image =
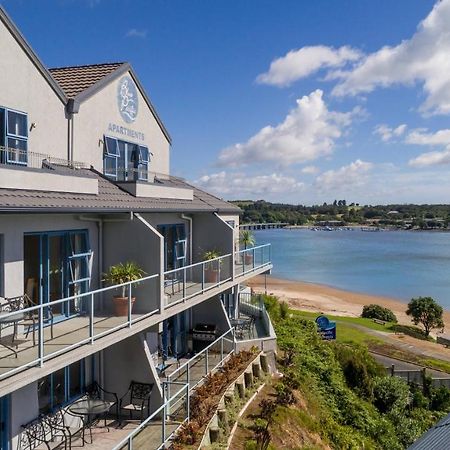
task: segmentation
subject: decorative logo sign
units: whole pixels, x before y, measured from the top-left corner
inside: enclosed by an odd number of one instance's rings
[[[323,340],[335,340],[336,338],[336,322],[329,321],[329,320],[326,316],[322,315],[321,315],[316,318],[315,322],[316,322],[318,328],[318,332],[321,336]]]
[[[137,116],[138,112],[138,96],[137,89],[132,79],[128,76],[125,76],[120,79],[118,87],[118,96],[117,94],[119,111],[122,117],[126,123],[130,123],[134,122]]]

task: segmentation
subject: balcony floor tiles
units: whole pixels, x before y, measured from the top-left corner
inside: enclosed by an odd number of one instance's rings
[[[109,427],[109,431],[101,425],[92,429],[93,443],[86,443],[83,448],[86,450],[110,450],[115,447],[118,443],[124,439],[134,430],[139,426],[139,420],[124,420],[122,424],[118,426],[117,422],[111,421],[107,424]],[[161,421],[152,421],[138,433],[133,439],[133,450],[152,450],[160,447],[162,440],[162,426]],[[166,423],[166,435],[169,435],[178,428],[179,423]],[[86,438],[90,435],[86,432]],[[122,448],[127,449],[126,445]]]
[[[55,323],[53,327],[54,333],[52,340],[50,326],[44,327],[44,355],[48,356],[59,351],[62,351],[68,347],[89,338],[89,317],[79,316]],[[15,345],[11,345],[11,339],[7,337],[2,338],[2,342],[11,346],[17,351],[17,359],[11,350],[0,344],[0,374],[2,374],[35,361],[38,357],[38,333],[36,329],[36,345],[33,346],[32,335],[32,331],[25,339],[25,331],[20,331],[15,341]],[[100,334],[126,323],[127,317],[116,317],[98,316],[94,318],[94,335]],[[132,314],[132,318],[137,318],[139,315]]]

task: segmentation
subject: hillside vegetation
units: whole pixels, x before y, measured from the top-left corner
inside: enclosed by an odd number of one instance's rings
[[[405,449],[450,409],[450,391],[444,388],[434,389],[427,384],[423,389],[405,382],[398,378],[385,376],[385,370],[374,361],[364,345],[324,342],[318,336],[314,322],[303,318],[279,303],[275,297],[266,296],[266,303],[278,337],[279,353],[279,369],[284,376],[275,384],[273,400],[264,400],[260,405],[259,418],[247,429],[254,430],[253,438],[245,448],[292,448],[315,449],[322,448],[345,449]]]
[[[256,201],[246,200],[240,200],[232,202],[243,210],[242,223],[268,223],[281,222],[293,225],[300,225],[313,224],[325,221],[338,221],[344,224],[377,224],[383,226],[389,225],[407,228],[434,229],[447,228],[450,222],[450,205],[414,205],[410,204],[402,205],[395,204],[389,205],[360,205],[356,203],[349,203],[344,200],[336,200],[329,204],[316,205],[310,206],[272,203],[261,200]]]

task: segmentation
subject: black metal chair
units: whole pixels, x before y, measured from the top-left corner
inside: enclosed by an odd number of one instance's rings
[[[154,385],[153,384],[131,381],[131,382],[127,391],[120,399],[120,410],[125,410],[129,411],[129,415],[131,420],[133,417],[133,411],[140,412],[140,417],[142,422],[144,419],[144,414],[145,410],[149,415],[150,407],[150,402],[152,390]],[[123,400],[129,395],[129,402],[127,403]]]
[[[4,303],[0,305],[0,338],[2,329],[13,325],[12,342],[13,346],[17,337],[18,323],[24,325],[27,329],[25,337],[28,338],[30,331],[32,331],[33,345],[34,347],[36,344],[36,339],[35,334],[36,326],[39,321],[39,310],[35,310],[26,312],[21,312],[24,310],[35,305],[27,294],[22,294],[24,295],[14,297],[6,298]],[[47,318],[45,318],[44,322],[50,322],[51,330],[51,337],[53,340],[53,326],[54,318],[51,307],[46,307]],[[8,314],[6,313],[18,312],[15,315],[3,318],[2,317],[1,313]],[[17,352],[6,345],[1,344],[9,348],[14,352],[17,358]]]
[[[23,450],[33,450],[39,447],[44,448],[51,450],[50,445],[46,436],[46,432],[41,419],[36,419],[22,426],[22,431],[19,436],[18,443],[18,449]]]
[[[110,409],[115,408],[116,412],[116,419],[118,423],[120,421],[119,408],[119,400],[117,394],[113,392],[108,391],[101,387],[98,382],[95,381],[87,387],[86,386],[85,392],[87,396],[93,399],[100,399],[110,404]],[[104,416],[105,426],[106,424],[107,412]]]
[[[48,440],[49,437],[51,441],[58,443],[57,439],[60,439],[60,444],[56,444],[60,446],[63,444],[65,450],[72,450],[72,441],[76,433],[81,433],[81,438],[82,446],[84,446],[85,440],[84,426],[75,428],[67,425],[65,421],[65,416],[66,412],[60,409],[53,413],[43,416],[41,420]]]

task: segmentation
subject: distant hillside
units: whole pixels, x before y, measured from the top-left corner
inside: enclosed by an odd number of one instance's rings
[[[374,224],[382,226],[396,226],[404,228],[437,229],[448,228],[450,221],[450,205],[416,205],[412,204],[370,205],[361,205],[357,203],[349,203],[345,200],[335,200],[331,203],[309,206],[267,202],[263,200],[237,200],[232,202],[238,206],[244,211],[241,222],[245,223],[284,222],[294,225],[304,225],[327,221],[339,221],[343,224]]]

